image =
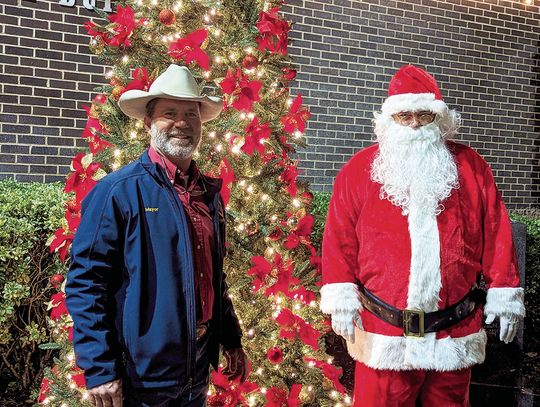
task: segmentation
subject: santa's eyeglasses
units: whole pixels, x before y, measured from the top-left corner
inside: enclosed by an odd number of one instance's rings
[[[420,112],[402,112],[392,115],[392,118],[399,124],[405,126],[410,126],[416,122],[422,126],[432,123],[436,117],[436,113],[428,111],[422,111]]]

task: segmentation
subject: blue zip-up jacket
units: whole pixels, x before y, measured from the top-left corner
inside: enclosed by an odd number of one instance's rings
[[[77,364],[84,372],[88,389],[121,377],[127,376],[134,387],[190,386],[195,367],[196,316],[194,275],[191,244],[187,221],[181,202],[162,168],[151,161],[146,150],[139,159],[104,177],[89,193],[82,203],[82,219],[71,248],[71,263],[66,282],[66,304],[74,323],[73,338]],[[221,180],[203,176],[211,200],[209,206],[213,219],[217,251],[213,255],[213,285],[215,298],[212,318],[209,329],[210,361],[216,368],[220,343],[226,349],[241,347],[241,330],[228,295],[223,267],[225,231],[220,194]]]

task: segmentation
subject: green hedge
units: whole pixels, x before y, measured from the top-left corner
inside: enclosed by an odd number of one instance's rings
[[[323,232],[329,203],[331,195],[331,193],[323,192],[315,192],[314,195],[310,210],[314,216],[315,220],[311,237],[313,243],[315,247],[320,247],[322,242],[322,236]]]
[[[540,209],[532,209],[534,210],[512,211],[510,216],[515,220],[525,224],[527,230],[526,245],[525,299],[526,311],[524,345],[523,372],[526,380],[526,386],[531,387],[536,394],[540,394],[540,365],[539,361],[540,357]]]
[[[46,304],[54,292],[49,283],[49,276],[58,273],[63,273],[64,268],[54,255],[50,254],[45,242],[59,226],[63,217],[63,203],[65,198],[61,184],[22,183],[9,179],[0,181],[0,355],[0,406],[21,405],[29,396],[31,389],[39,384],[43,367],[48,364],[52,353],[37,349],[40,343],[49,341],[49,333],[46,321]]]

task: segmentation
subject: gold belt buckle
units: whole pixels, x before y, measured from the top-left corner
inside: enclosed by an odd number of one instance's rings
[[[424,311],[417,309],[404,309],[403,314],[404,336],[420,337],[424,337]],[[410,327],[411,319],[413,315],[418,315],[419,325],[419,332],[411,332]]]

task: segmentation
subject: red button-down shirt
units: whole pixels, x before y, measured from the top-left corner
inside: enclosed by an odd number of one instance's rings
[[[214,295],[212,283],[213,268],[212,261],[212,254],[215,248],[213,222],[208,206],[208,197],[204,183],[196,164],[192,161],[190,167],[185,173],[169,160],[150,146],[149,153],[150,160],[164,168],[183,205],[188,220],[193,256],[195,289],[197,294],[197,323],[207,322],[211,319],[214,299]]]

